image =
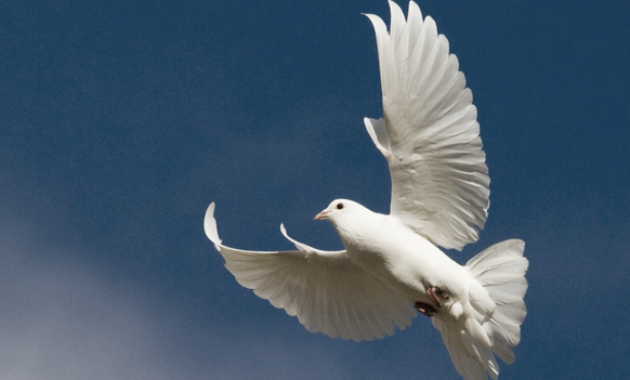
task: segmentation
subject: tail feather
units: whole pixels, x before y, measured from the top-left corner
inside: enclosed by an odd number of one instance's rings
[[[470,303],[462,320],[445,320],[433,318],[434,325],[441,333],[455,367],[462,377],[467,380],[487,380],[487,375],[496,380],[499,373],[499,368],[494,356],[495,354],[508,365],[514,362],[514,352],[510,349],[520,342],[520,327],[526,315],[526,309],[523,298],[527,289],[527,282],[524,276],[528,267],[528,260],[523,257],[524,241],[514,239],[505,241],[490,247],[471,259],[466,266],[475,281],[471,281],[470,294]]]
[[[475,279],[488,293],[490,297],[496,304],[496,308],[489,323],[493,327],[488,329],[492,337],[498,337],[495,341],[494,346],[500,348],[494,351],[511,352],[509,348],[517,345],[520,341],[520,327],[526,315],[526,308],[523,299],[528,285],[525,275],[528,268],[528,260],[523,256],[524,244],[523,240],[513,239],[496,244],[490,247],[471,259],[466,265]],[[513,355],[507,357],[513,359]]]
[[[492,319],[490,322],[484,325],[484,328],[488,334],[488,335],[493,337],[493,352],[499,356],[499,358],[507,364],[512,364],[515,358],[514,354],[510,347],[516,346],[519,342],[514,342],[512,338],[516,333],[520,340],[520,331],[509,331],[510,327],[504,325],[499,323]]]
[[[491,350],[475,340],[467,331],[459,326],[437,318],[432,318],[433,325],[440,331],[452,361],[458,373],[466,380],[487,380],[487,372],[493,379],[497,379],[499,371],[498,364],[494,358]]]

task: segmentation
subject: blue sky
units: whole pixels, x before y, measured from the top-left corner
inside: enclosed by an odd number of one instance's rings
[[[388,212],[390,187],[387,165],[365,131],[361,118],[382,116],[376,44],[371,25],[361,13],[373,13],[389,20],[387,1],[84,1],[2,1],[0,14],[0,379],[379,379],[386,378],[449,379],[458,378],[436,330],[420,315],[411,327],[381,341],[353,343],[308,333],[297,321],[237,284],[202,231],[203,214],[210,201],[216,201],[219,233],[227,245],[249,249],[291,249],[277,229],[282,221],[294,238],[325,250],[342,247],[331,225],[314,222],[312,217],[336,197],[352,198],[377,211]],[[526,240],[530,287],[525,299],[529,309],[513,366],[503,365],[501,379],[563,379],[624,378],[629,371],[630,333],[627,321],[630,280],[630,106],[630,34],[627,29],[628,4],[606,0],[598,2],[572,1],[484,2],[420,1],[420,8],[436,20],[439,32],[446,35],[473,92],[492,181],[489,220],[479,242],[451,255],[461,263],[493,243],[515,237]]]

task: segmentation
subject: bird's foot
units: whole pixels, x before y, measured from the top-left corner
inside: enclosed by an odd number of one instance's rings
[[[447,294],[437,286],[433,286],[428,288],[427,289],[427,294],[434,304],[439,308],[441,307],[442,302],[450,300]]]
[[[436,311],[434,307],[428,304],[421,302],[415,302],[414,307],[422,314],[431,318]]]

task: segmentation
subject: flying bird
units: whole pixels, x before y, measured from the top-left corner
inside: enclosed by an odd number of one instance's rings
[[[310,332],[321,332],[331,337],[360,341],[381,338],[409,325],[418,312],[429,317],[440,332],[456,370],[467,380],[497,379],[499,370],[495,355],[510,365],[514,360],[513,347],[520,342],[520,327],[527,313],[523,299],[527,288],[525,276],[529,261],[523,256],[524,242],[516,239],[503,241],[484,250],[461,266],[437,247],[461,250],[466,244],[475,242],[486,221],[489,204],[489,178],[477,120],[477,112],[456,56],[450,53],[447,39],[438,32],[432,17],[423,18],[417,3],[410,2],[406,20],[401,7],[390,1],[391,20],[389,31],[379,16],[367,15],[375,30],[379,57],[384,117],[380,119],[365,118],[364,122],[371,139],[388,162],[392,181],[391,211],[389,215],[374,212],[352,200],[335,199],[314,218],[332,222],[346,249],[337,251],[319,250],[292,239],[281,224],[281,233],[297,247],[294,251],[259,252],[231,248],[221,244],[214,216],[215,203],[207,209],[204,224],[205,233],[225,259],[227,268],[240,284],[298,319]]]

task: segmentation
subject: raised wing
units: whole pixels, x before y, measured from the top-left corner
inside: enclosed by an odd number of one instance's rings
[[[262,252],[240,250],[224,246],[219,238],[214,217],[214,202],[206,212],[204,227],[206,234],[226,261],[227,268],[241,285],[254,291],[259,297],[269,300],[273,306],[284,309],[290,316],[297,316],[300,322],[311,332],[321,332],[333,338],[352,339],[356,341],[369,340],[394,334],[396,325],[400,330],[411,324],[413,317],[417,314],[411,308],[406,300],[401,298],[379,280],[358,266],[347,256],[345,251],[324,251],[313,248],[292,239],[286,234],[286,230],[281,226],[282,234],[296,246],[297,251]]]
[[[467,88],[465,79],[455,55],[449,54],[449,43],[443,35],[438,35],[434,20],[428,16],[423,22],[420,10],[414,2],[410,2],[407,20],[399,6],[390,1],[391,17],[391,29],[389,34],[384,23],[377,15],[367,15],[375,28],[378,47],[383,101],[384,119],[364,119],[367,129],[377,147],[388,160],[392,179],[391,214],[402,220],[405,224],[437,245],[447,248],[461,249],[464,245],[478,240],[478,229],[482,229],[486,221],[489,204],[489,177],[479,132],[476,107],[472,103],[472,92]]]

